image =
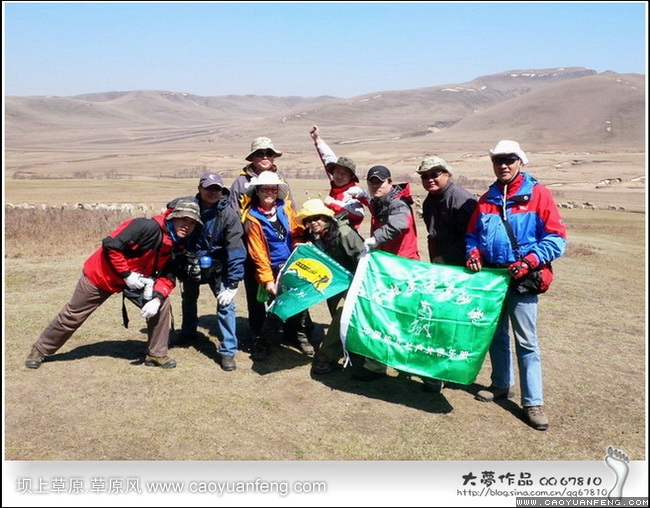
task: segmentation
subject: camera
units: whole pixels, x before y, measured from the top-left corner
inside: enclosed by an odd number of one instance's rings
[[[201,282],[201,269],[199,261],[199,256],[190,252],[184,252],[179,255],[178,260],[176,275],[181,281]]]

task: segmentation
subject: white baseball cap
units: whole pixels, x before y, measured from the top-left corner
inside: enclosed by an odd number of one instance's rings
[[[521,160],[523,165],[525,165],[529,162],[525,153],[521,148],[518,142],[510,140],[500,140],[495,147],[489,150],[490,156],[505,155],[515,154]]]

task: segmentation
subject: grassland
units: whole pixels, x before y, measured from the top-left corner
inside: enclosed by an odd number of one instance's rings
[[[110,298],[63,347],[35,372],[22,365],[33,341],[70,296],[83,262],[110,230],[128,216],[116,212],[5,210],[4,274],[5,454],[8,460],[536,460],[601,461],[607,445],[625,450],[633,460],[646,460],[646,214],[604,210],[574,209],[562,211],[568,229],[569,245],[566,255],[555,263],[556,279],[550,291],[540,298],[539,321],[545,382],[546,409],[552,426],[546,433],[535,432],[523,421],[516,399],[499,405],[475,402],[472,394],[489,383],[489,361],[484,366],[473,386],[452,385],[439,394],[425,393],[419,380],[396,375],[369,384],[353,381],[346,370],[313,379],[310,375],[308,358],[288,347],[264,364],[253,364],[246,353],[237,354],[238,370],[227,374],[217,364],[214,298],[203,291],[199,307],[201,339],[189,347],[170,350],[179,367],[167,372],[141,366],[146,336],[133,307],[129,330],[122,327],[120,297]],[[16,202],[144,202],[159,206],[175,196],[194,193],[195,181],[144,179],[125,182],[45,181],[7,182],[7,199]],[[291,185],[299,202],[322,191],[322,180],[296,180]],[[313,308],[317,340],[330,323],[325,305]],[[247,335],[244,294],[237,294],[238,334]],[[172,295],[176,324],[180,323],[180,299],[177,291]],[[424,238],[420,236],[421,252],[426,252]]]

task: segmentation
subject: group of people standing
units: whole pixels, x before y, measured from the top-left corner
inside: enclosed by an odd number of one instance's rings
[[[283,322],[266,308],[277,295],[277,276],[296,245],[310,242],[353,273],[363,253],[375,249],[420,261],[416,221],[410,183],[394,183],[389,167],[375,164],[366,172],[366,189],[362,188],[353,159],[336,155],[320,136],[319,127],[313,126],[309,132],[331,186],[324,199],[309,199],[298,209],[289,185],[274,163],[282,154],[266,136],[254,139],[242,170],[228,189],[219,174],[212,172],[200,176],[197,194],[171,199],[162,215],[127,220],[110,233],[84,264],[82,274],[72,296],[34,343],[25,363],[27,368],[38,369],[47,355],[54,354],[110,295],[121,292],[138,306],[147,323],[148,344],[143,364],[168,369],[177,365],[168,355],[171,309],[169,295],[177,283],[181,282],[182,322],[178,343],[195,340],[198,326],[198,300],[201,286],[207,284],[215,298],[222,370],[235,371],[237,349],[250,349],[252,361],[266,361],[273,348],[282,342],[295,344],[306,356],[313,357],[311,373],[324,376],[337,368],[344,352],[338,335],[345,292],[326,300],[332,321],[318,349],[310,342],[313,325],[308,309]],[[537,295],[515,291],[516,281],[540,265],[546,265],[563,254],[566,246],[566,230],[549,190],[523,169],[529,160],[517,141],[501,140],[489,152],[496,180],[479,199],[455,182],[450,164],[437,155],[425,156],[416,171],[427,194],[421,206],[430,263],[463,266],[474,272],[486,267],[507,268],[512,277],[490,350],[492,386],[478,392],[475,398],[487,402],[514,397],[514,362],[509,332],[512,328],[524,416],[533,428],[544,431],[549,425],[543,407],[542,372],[537,327]],[[386,366],[368,358],[356,358],[353,378],[369,381],[386,376]],[[251,337],[237,340],[235,295],[243,282]],[[441,380],[423,379],[426,390],[438,392],[445,386]],[[359,232],[367,210],[370,217],[370,235],[365,239]],[[153,292],[145,294],[151,280]]]

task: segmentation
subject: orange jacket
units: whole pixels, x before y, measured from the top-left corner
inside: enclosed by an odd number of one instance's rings
[[[277,200],[278,213],[285,215],[288,221],[289,230],[284,240],[286,248],[282,253],[270,251],[272,247],[265,232],[265,228],[261,221],[251,213],[251,209],[245,210],[243,218],[248,254],[255,266],[255,278],[261,284],[275,281],[275,277],[279,270],[288,258],[295,245],[302,237],[304,229],[296,220],[296,214],[290,200]]]

